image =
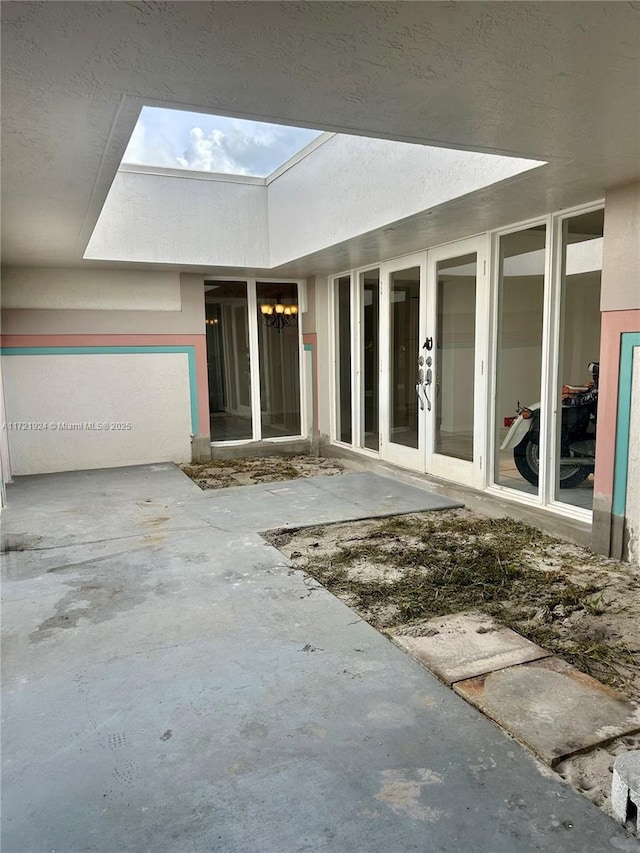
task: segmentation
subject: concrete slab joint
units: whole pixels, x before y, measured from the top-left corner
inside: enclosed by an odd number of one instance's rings
[[[635,822],[635,830],[640,833],[640,750],[635,750],[619,756],[615,760],[613,770],[611,802],[614,814],[621,823]]]

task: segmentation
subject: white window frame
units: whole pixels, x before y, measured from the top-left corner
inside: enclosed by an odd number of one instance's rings
[[[302,316],[307,310],[306,280],[281,278],[230,276],[204,276],[204,285],[218,281],[246,283],[250,358],[250,377],[252,424],[252,438],[226,441],[210,441],[211,447],[227,447],[247,445],[257,442],[277,444],[309,438],[305,433],[305,426],[309,423],[307,378],[305,371],[303,336],[302,327],[303,323]],[[300,421],[301,433],[294,435],[262,438],[261,412],[260,367],[260,357],[258,335],[258,323],[262,321],[258,315],[257,290],[257,283],[274,284],[295,284],[297,289],[298,313],[298,344],[299,366]]]
[[[388,427],[389,358],[388,297],[388,272],[421,263],[426,265],[429,254],[479,236],[485,238],[487,267],[482,308],[488,321],[484,350],[486,357],[483,367],[486,377],[484,409],[486,418],[482,448],[482,490],[516,503],[545,510],[563,517],[591,524],[593,512],[555,499],[555,467],[558,459],[557,428],[561,410],[552,400],[558,399],[560,344],[562,237],[562,224],[566,219],[605,208],[603,198],[588,203],[465,237],[407,255],[378,261],[329,276],[329,345],[331,362],[330,437],[333,444],[347,446],[360,455],[385,459],[406,466],[406,461],[391,459],[383,450],[383,433]],[[544,461],[541,467],[538,493],[534,496],[495,482],[496,453],[496,408],[494,403],[496,390],[499,266],[499,237],[526,230],[537,225],[545,225],[545,252],[541,372],[541,419],[540,458]],[[379,381],[379,411],[380,453],[359,446],[362,418],[360,384],[361,370],[361,304],[359,288],[360,273],[378,269],[380,278]],[[348,445],[336,437],[337,418],[336,409],[335,284],[336,279],[348,275],[351,282],[352,375],[352,442]],[[424,457],[424,435],[419,440]],[[413,464],[409,470],[423,470]]]
[[[556,403],[549,406],[548,421],[544,426],[550,439],[549,457],[549,475],[546,480],[546,491],[544,497],[544,505],[555,511],[579,521],[592,522],[593,511],[582,508],[559,500],[555,497],[556,481],[555,475],[559,452],[559,437],[558,422],[561,417],[562,409],[559,405],[561,388],[563,383],[560,377],[560,329],[562,313],[562,276],[563,272],[562,229],[565,221],[580,215],[604,210],[604,200],[572,208],[552,215],[553,238],[550,263],[553,286],[550,302],[550,333],[555,345],[550,353],[547,381],[549,390],[549,399]]]
[[[582,214],[604,209],[604,199],[589,203],[489,232],[491,243],[491,282],[490,363],[489,367],[491,380],[488,399],[495,400],[496,386],[499,267],[499,237],[544,224],[546,228],[541,373],[540,446],[539,456],[542,461],[537,495],[530,495],[495,482],[496,447],[496,411],[493,403],[488,409],[489,422],[487,430],[489,479],[486,490],[515,502],[544,509],[580,522],[592,523],[593,511],[555,499],[555,473],[558,456],[558,419],[562,414],[557,402],[561,385],[559,376],[562,269],[562,225],[565,220]]]
[[[490,492],[530,506],[540,507],[544,476],[541,469],[537,495],[533,495],[496,483],[496,431],[497,427],[496,408],[498,349],[499,295],[499,274],[500,270],[499,255],[500,237],[524,231],[536,226],[545,225],[545,266],[543,290],[543,320],[540,391],[541,399],[541,424],[546,422],[546,407],[544,389],[545,377],[549,371],[546,365],[545,340],[548,344],[548,332],[546,323],[550,276],[549,247],[551,216],[543,216],[489,232],[491,243],[489,289],[490,293],[489,368],[489,379],[487,399],[491,404],[487,406],[487,451],[488,473],[486,490]],[[539,458],[545,458],[547,434],[541,429]]]

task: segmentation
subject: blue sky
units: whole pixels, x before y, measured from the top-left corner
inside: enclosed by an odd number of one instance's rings
[[[143,107],[122,162],[264,177],[268,175],[321,133],[318,131],[177,110]]]

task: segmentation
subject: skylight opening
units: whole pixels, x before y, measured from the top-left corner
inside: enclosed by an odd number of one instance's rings
[[[122,160],[126,164],[162,167],[263,178],[269,175],[298,153],[311,142],[321,135],[321,131],[213,115],[145,106],[141,112]]]

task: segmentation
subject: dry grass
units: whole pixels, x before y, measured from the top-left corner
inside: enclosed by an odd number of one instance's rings
[[[301,456],[288,457],[274,456],[264,457],[229,459],[219,459],[200,464],[181,465],[181,470],[203,490],[228,488],[243,485],[251,485],[259,483],[284,481],[323,474],[330,475],[342,473],[342,466],[336,461],[317,457]]]

